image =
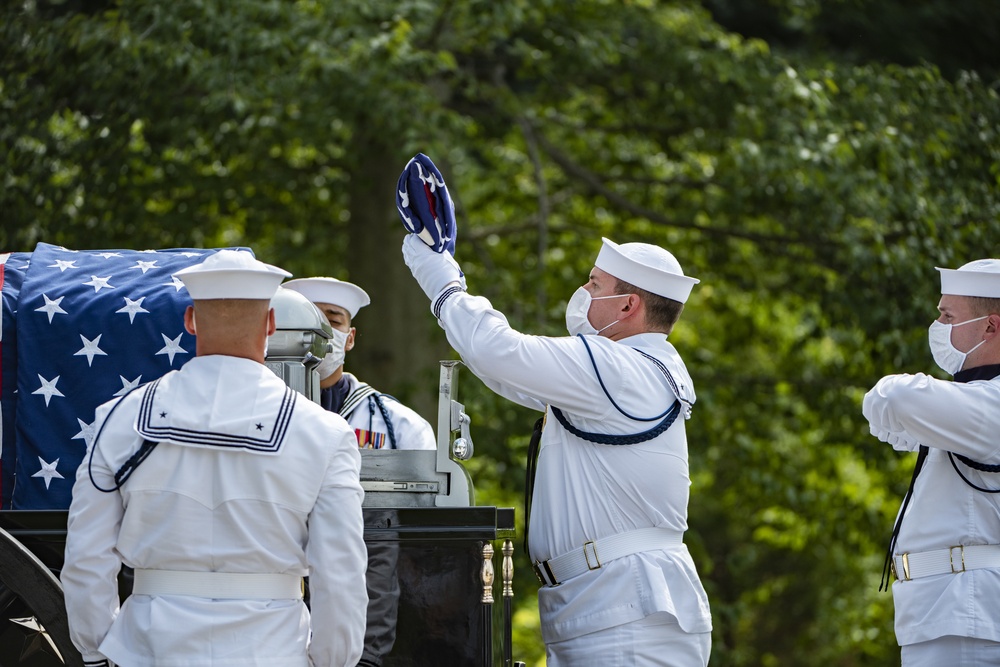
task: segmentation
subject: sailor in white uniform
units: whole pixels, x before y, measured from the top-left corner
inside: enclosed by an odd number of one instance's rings
[[[64,567],[61,573],[72,639],[88,666],[116,664],[132,667],[176,666],[353,667],[361,655],[367,603],[359,453],[345,420],[292,391],[264,365],[266,338],[276,327],[269,301],[287,272],[259,262],[248,253],[224,250],[177,274],[195,302],[185,313],[185,328],[196,337],[197,356],[181,368],[97,409],[97,435],[78,471],[69,515]],[[135,569],[133,594],[119,607],[118,571],[123,564]],[[311,612],[302,600],[304,576],[309,576]]]
[[[370,303],[369,295],[361,288],[351,283],[328,277],[292,279],[281,286],[301,293],[316,305],[327,318],[333,330],[333,349],[318,367],[321,380],[321,404],[327,409],[342,415],[354,429],[360,448],[385,449],[436,449],[436,442],[432,426],[414,411],[391,396],[380,392],[350,373],[344,372],[345,353],[354,348],[357,332],[352,323],[359,310]]]
[[[323,407],[343,416],[354,430],[359,448],[380,449],[437,449],[434,433],[429,423],[408,407],[389,395],[383,394],[343,369],[346,352],[353,349],[357,334],[353,322],[360,309],[370,304],[370,296],[357,285],[329,277],[314,277],[287,281],[281,286],[300,293],[314,303],[327,319],[333,331],[333,347],[318,367],[321,391],[320,402]],[[400,591],[397,573],[399,549],[398,544],[387,542],[373,542],[369,547],[369,563],[367,577],[369,602],[364,651],[359,666],[381,665],[384,657],[390,653],[395,641]]]
[[[465,364],[490,388],[515,402],[545,412],[528,520],[527,547],[541,582],[539,608],[549,667],[570,665],[703,666],[709,662],[712,624],[707,597],[682,536],[686,529],[690,479],[684,422],[695,400],[692,381],[678,352],[666,339],[697,279],[684,275],[677,260],[664,249],[644,243],[617,244],[605,239],[588,281],[570,299],[566,315],[570,337],[531,336],[516,332],[486,298],[467,295],[459,266],[448,252],[435,252],[412,232],[403,242],[404,259],[432,304],[432,311]]]
[[[886,562],[898,579],[892,585],[895,610],[895,629],[904,667],[1000,665],[1000,473],[1000,295],[1000,259],[973,260],[956,270],[939,268],[941,280],[940,317],[930,325],[929,342],[935,362],[955,380],[940,380],[921,373],[892,375],[882,378],[864,398],[863,412],[872,434],[900,451],[919,451],[911,484],[896,521]]]

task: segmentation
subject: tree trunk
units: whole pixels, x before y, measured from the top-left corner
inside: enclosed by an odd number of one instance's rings
[[[358,134],[350,152],[357,160],[351,185],[348,253],[345,260],[350,280],[365,289],[371,297],[371,304],[360,311],[353,324],[358,329],[355,347],[348,355],[345,368],[380,391],[393,395],[428,419],[436,431],[438,366],[439,359],[452,358],[443,332],[434,320],[428,300],[410,274],[402,259],[401,246],[405,233],[396,211],[394,193],[397,180],[409,157],[373,137]]]

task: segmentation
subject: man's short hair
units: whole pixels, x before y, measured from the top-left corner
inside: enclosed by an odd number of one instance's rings
[[[969,297],[972,310],[974,316],[984,316],[992,314],[1000,314],[1000,298],[980,297]]]
[[[617,278],[616,288],[617,294],[637,294],[641,299],[645,307],[647,323],[655,330],[665,333],[670,333],[673,327],[679,319],[685,305],[678,301],[657,295]]]

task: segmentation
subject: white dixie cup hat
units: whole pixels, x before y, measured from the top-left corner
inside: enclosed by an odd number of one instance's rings
[[[192,300],[231,299],[256,300],[269,300],[273,297],[281,282],[292,274],[282,269],[262,262],[254,258],[251,252],[225,249],[216,252],[200,263],[177,271],[173,275],[183,282]]]
[[[684,275],[681,265],[671,253],[658,246],[646,243],[633,243],[617,244],[606,238],[602,238],[603,245],[595,262],[596,267],[621,280],[654,294],[683,303],[688,299],[694,285],[700,282],[698,279]]]
[[[347,310],[352,320],[361,308],[370,304],[370,297],[362,288],[349,282],[343,281],[330,277],[313,277],[292,280],[282,284],[283,288],[290,289],[301,294],[314,303],[325,303],[339,306]]]
[[[980,259],[965,264],[958,269],[935,268],[940,272],[942,295],[950,295],[972,297],[1000,298],[1000,259]]]

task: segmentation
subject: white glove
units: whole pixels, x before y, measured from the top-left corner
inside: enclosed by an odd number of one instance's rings
[[[456,283],[464,290],[466,286],[465,278],[458,264],[452,255],[446,252],[438,253],[428,246],[415,234],[411,233],[404,238],[402,249],[404,260],[416,280],[428,298],[432,301],[447,287],[452,283]]]
[[[911,377],[902,375],[891,375],[883,378],[864,396],[862,408],[863,415],[869,423],[870,433],[881,441],[890,444],[896,451],[916,451],[921,444],[907,432],[891,407],[889,399],[889,395],[898,383],[909,381]]]
[[[863,398],[862,409],[863,416],[869,422],[872,434],[876,435],[881,432],[895,432],[903,430],[903,426],[895,416],[890,406],[889,395],[899,376],[893,375],[882,378]]]
[[[920,443],[904,431],[897,431],[879,430],[873,427],[870,430],[872,435],[876,437],[881,441],[890,444],[894,450],[899,451],[915,452],[919,449]]]

